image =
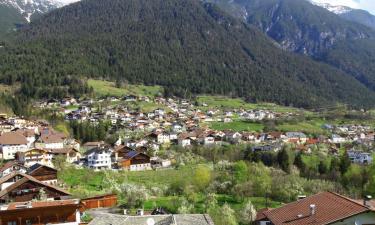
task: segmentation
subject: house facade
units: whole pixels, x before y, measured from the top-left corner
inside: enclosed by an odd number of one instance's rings
[[[17,160],[21,162],[27,167],[33,166],[35,164],[40,164],[52,167],[53,165],[52,158],[53,160],[53,154],[51,154],[48,150],[44,149],[31,149],[24,152],[17,152],[16,157]]]
[[[0,225],[37,225],[48,224],[71,225],[79,225],[81,221],[79,207],[80,209],[80,200],[71,200],[48,201],[34,202],[18,202],[3,206],[0,209]]]
[[[39,164],[35,164],[29,168],[27,172],[27,174],[42,182],[46,184],[53,185],[57,186],[57,170],[51,167]]]
[[[124,158],[118,162],[120,168],[131,171],[139,171],[150,170],[152,169],[151,164],[150,157],[144,153],[141,153],[136,151],[132,151],[128,153],[127,154]]]
[[[17,152],[22,152],[26,151],[29,147],[28,146],[28,142],[25,136],[22,135],[15,132],[7,132],[9,133],[5,133],[0,136],[0,148],[2,156],[3,159],[7,160],[14,159]]]
[[[0,168],[0,178],[8,175],[14,172],[18,172],[25,173],[27,172],[27,167],[26,167],[21,163],[17,161],[10,161],[6,163]]]
[[[90,150],[85,153],[85,157],[87,161],[87,166],[90,168],[98,170],[103,169],[111,169],[112,165],[111,155],[112,155],[113,150],[110,148],[106,146],[100,146],[102,147],[97,147]]]
[[[352,163],[363,164],[371,164],[373,160],[372,155],[373,154],[365,152],[357,151],[348,151],[347,153]]]
[[[29,175],[23,174],[16,174],[12,177],[18,176],[22,176],[20,179],[15,179],[14,182],[9,185],[4,189],[0,191],[0,204],[8,204],[12,202],[25,202],[30,201],[41,198],[42,192],[46,200],[59,200],[67,197],[71,195],[67,192],[54,186],[44,183]]]

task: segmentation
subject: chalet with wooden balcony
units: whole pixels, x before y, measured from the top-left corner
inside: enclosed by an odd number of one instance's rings
[[[140,171],[149,170],[153,169],[151,167],[150,155],[149,157],[147,154],[135,151],[132,151],[128,153],[127,154],[122,160],[121,159],[118,163],[119,168],[132,171]]]
[[[51,167],[46,166],[46,165],[39,164],[35,164],[29,168],[27,172],[27,174],[42,182],[46,184],[53,185],[57,186],[57,170]]]
[[[16,157],[16,159],[22,163],[27,167],[33,166],[35,164],[41,164],[46,165],[52,167],[53,165],[52,160],[54,155],[49,151],[45,149],[31,149],[24,152],[17,152]]]
[[[3,188],[0,192],[0,204],[5,204],[13,202],[22,202],[36,200],[40,199],[42,195],[48,200],[58,200],[69,197],[70,195],[69,193],[63,190],[51,185],[44,183],[29,175],[25,174],[18,173],[14,173],[0,179],[0,184]]]

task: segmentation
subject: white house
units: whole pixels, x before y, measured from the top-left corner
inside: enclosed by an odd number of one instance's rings
[[[53,161],[52,163],[53,155],[50,151],[49,151],[45,149],[31,149],[24,152],[17,152],[16,155],[16,159],[21,162],[27,167],[33,166],[34,164],[38,164],[45,165],[51,167],[53,167]]]
[[[31,148],[36,140],[36,138],[35,131],[30,129],[20,129],[16,131],[17,133],[22,135],[26,137],[28,147]]]
[[[28,150],[28,142],[25,136],[22,135],[15,132],[7,132],[9,133],[5,133],[0,136],[0,149],[2,154],[2,158],[6,160],[13,159],[15,158],[15,154],[18,152],[23,152],[27,150]]]
[[[191,139],[188,134],[184,133],[183,133],[179,135],[178,140],[178,145],[184,147],[190,146],[191,144]]]
[[[207,135],[205,138],[204,136],[203,144],[206,146],[210,145],[214,145],[215,143],[215,137],[211,134]]]
[[[19,162],[15,161],[10,161],[6,163],[0,169],[0,177],[2,177],[10,174],[14,172],[26,173],[27,172],[27,168]]]
[[[157,135],[157,142],[161,144],[165,144],[170,143],[170,135],[166,133],[161,133]]]
[[[369,153],[358,151],[348,151],[347,153],[352,163],[365,164],[371,164],[373,159],[371,153]]]
[[[36,149],[37,148],[56,149],[60,149],[64,148],[64,143],[66,139],[66,136],[62,133],[56,132],[51,129],[47,128],[41,131],[41,134],[39,138],[35,144]]]
[[[345,138],[340,136],[336,134],[333,134],[331,138],[331,142],[334,143],[342,143],[346,141],[346,140]]]
[[[96,169],[111,169],[112,163],[111,159],[112,149],[108,147],[102,146],[88,150],[85,154],[85,156],[87,161],[87,165],[89,168]]]

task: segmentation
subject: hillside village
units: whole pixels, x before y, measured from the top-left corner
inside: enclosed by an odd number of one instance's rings
[[[348,125],[333,125],[325,124],[323,127],[329,135],[312,136],[312,134],[300,132],[286,132],[274,131],[264,132],[224,130],[215,130],[206,125],[213,122],[229,123],[234,120],[249,121],[276,120],[281,118],[297,116],[296,113],[280,113],[267,110],[256,109],[252,110],[236,109],[225,111],[215,108],[209,109],[205,111],[200,109],[187,100],[180,100],[156,98],[154,104],[162,107],[146,112],[129,109],[126,105],[116,104],[98,109],[97,104],[104,101],[104,99],[79,101],[73,98],[57,101],[39,102],[34,106],[43,109],[53,108],[63,116],[66,121],[87,122],[96,125],[101,121],[107,121],[110,125],[109,129],[117,131],[126,130],[125,134],[118,132],[118,138],[113,145],[107,144],[103,140],[81,143],[70,135],[55,131],[46,121],[31,121],[16,117],[9,117],[3,116],[0,123],[0,135],[1,158],[5,160],[12,160],[16,159],[30,166],[37,163],[53,166],[53,159],[59,156],[65,156],[68,163],[74,163],[96,169],[106,168],[111,169],[122,168],[118,161],[126,157],[135,157],[136,153],[154,166],[170,166],[173,159],[161,159],[157,157],[159,150],[177,146],[184,148],[196,146],[212,147],[226,145],[251,145],[253,151],[279,151],[285,145],[293,145],[295,149],[309,154],[316,145],[325,145],[332,155],[338,154],[339,148],[343,146],[353,162],[365,164],[372,162],[372,152],[375,132],[372,127],[352,124]],[[123,102],[152,101],[147,97],[125,96]],[[97,165],[90,159],[104,157],[108,160]],[[121,102],[119,98],[111,97],[109,102]],[[37,160],[32,160],[34,155],[41,155]],[[144,169],[152,169],[150,165],[140,167]]]
[[[62,118],[67,124],[78,123],[86,123],[96,126],[104,122],[109,125],[107,132],[111,132],[116,138],[112,144],[103,140],[94,140],[83,143],[72,135],[57,130],[47,120],[30,120],[15,116],[1,115],[0,124],[0,146],[3,165],[0,169],[0,200],[3,205],[0,215],[4,212],[22,212],[26,219],[32,210],[43,210],[49,207],[51,212],[65,208],[69,213],[56,217],[61,221],[65,220],[78,224],[82,223],[81,218],[88,211],[92,210],[89,201],[103,202],[92,208],[115,207],[118,200],[116,195],[108,194],[75,199],[66,191],[67,185],[59,177],[59,163],[65,163],[78,170],[83,168],[94,171],[129,171],[136,173],[143,171],[157,171],[172,170],[180,165],[176,154],[161,154],[168,149],[190,150],[198,147],[208,150],[228,146],[248,146],[246,150],[254,153],[278,153],[287,146],[297,153],[307,155],[316,154],[317,149],[324,149],[330,157],[339,158],[341,154],[346,154],[352,164],[364,166],[371,165],[373,160],[374,129],[370,126],[352,124],[344,125],[323,124],[322,129],[326,130],[326,135],[319,135],[296,131],[283,132],[277,130],[261,131],[237,131],[229,129],[217,130],[211,128],[210,123],[228,124],[234,121],[250,122],[273,121],[298,117],[301,111],[279,112],[266,109],[248,109],[238,108],[229,110],[191,102],[187,100],[157,97],[153,98],[130,96],[80,100],[72,98],[37,102],[33,105],[37,110],[52,112]],[[372,212],[372,206],[347,199],[333,192],[328,192],[306,198],[308,203],[296,202],[303,212],[301,219],[316,215],[321,215],[321,208],[333,201],[321,196],[327,195],[353,207],[358,208],[358,214]],[[169,221],[172,217],[160,217],[144,216],[144,214],[159,214],[157,212],[139,210],[133,215],[121,216],[109,213],[96,215],[90,224],[108,224],[104,221],[128,218],[144,221],[148,219]],[[262,225],[276,220],[274,216],[286,217],[276,212],[284,210],[282,206],[274,212],[270,209],[258,211],[258,215],[251,220]],[[189,216],[203,223],[200,224],[214,224],[207,214]],[[144,111],[137,107],[128,107],[134,103],[141,104],[147,103],[153,106]],[[342,219],[352,212],[337,212],[337,220]],[[51,214],[44,217],[50,218]]]

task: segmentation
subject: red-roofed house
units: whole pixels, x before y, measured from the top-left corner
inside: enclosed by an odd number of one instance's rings
[[[368,207],[353,200],[335,193],[329,192],[324,192],[290,203],[275,209],[265,210],[259,210],[257,217],[256,224],[263,225],[326,225],[330,224],[335,225],[370,225],[375,224],[375,212]]]
[[[67,200],[31,202],[19,202],[11,203],[8,205],[0,207],[0,224],[3,225],[29,225],[27,224],[34,225],[50,224],[71,225],[76,225],[80,224],[80,212],[79,210],[81,205],[79,200]]]

